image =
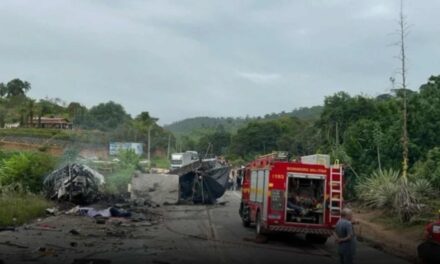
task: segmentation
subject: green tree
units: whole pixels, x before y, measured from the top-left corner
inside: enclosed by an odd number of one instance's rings
[[[87,120],[85,126],[91,129],[98,129],[104,131],[111,131],[115,129],[119,126],[130,120],[130,116],[126,112],[122,105],[116,103],[112,101],[108,101],[110,102],[100,104],[91,108],[88,113],[86,118]]]
[[[67,106],[67,110],[70,120],[72,120],[73,126],[76,127],[82,127],[84,124],[86,120],[87,111],[88,111],[86,107],[77,102],[72,102]]]
[[[202,154],[202,155],[207,154],[213,154],[217,156],[224,155],[228,154],[228,148],[231,142],[231,133],[227,132],[220,126],[216,132],[206,134],[200,138],[196,148],[197,148],[198,152]],[[209,153],[205,152],[209,151]]]
[[[27,103],[27,108],[28,124],[31,126],[29,127],[33,127],[34,118],[35,110],[35,100],[31,99],[29,99]]]
[[[31,85],[28,81],[23,81],[17,78],[10,81],[5,85],[2,83],[0,83],[0,93],[4,95],[2,95],[3,97],[6,94],[7,97],[21,96],[25,96],[25,94],[31,89]]]
[[[51,108],[51,104],[49,101],[45,100],[40,100],[37,105],[35,110],[36,110],[38,118],[37,122],[37,127],[41,128],[41,118],[48,114],[52,113]]]

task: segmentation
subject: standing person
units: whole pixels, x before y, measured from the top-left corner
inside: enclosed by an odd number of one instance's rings
[[[228,190],[231,190],[229,191],[233,190],[233,187],[234,183],[232,175],[230,174],[228,178]]]
[[[356,237],[353,226],[352,221],[353,218],[351,209],[347,208],[344,208],[341,213],[341,218],[336,225],[335,230],[336,242],[338,245],[338,252],[341,264],[352,264],[353,260],[356,250]]]
[[[236,184],[236,173],[235,169],[233,169],[231,170],[232,178],[232,190],[235,191],[237,187]]]
[[[243,169],[239,169],[237,172],[236,179],[237,190],[240,190],[241,189],[242,181],[242,177]]]

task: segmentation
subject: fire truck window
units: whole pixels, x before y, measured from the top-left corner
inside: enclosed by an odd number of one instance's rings
[[[250,196],[250,200],[252,201],[256,201],[257,177],[257,171],[252,171],[251,174],[251,183]]]
[[[295,222],[313,224],[322,224],[324,217],[324,196],[323,196],[325,185],[324,179],[310,179],[303,175],[294,175],[288,177],[288,190],[286,207],[286,222]]]
[[[257,183],[256,200],[258,202],[263,202],[263,198],[264,184],[264,172],[263,170],[259,170],[257,174]]]

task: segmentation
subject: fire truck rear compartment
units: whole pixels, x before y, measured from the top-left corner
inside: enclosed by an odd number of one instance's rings
[[[324,204],[325,178],[317,176],[315,177],[309,177],[306,175],[289,175],[288,180],[287,196],[285,221],[292,223],[320,224],[324,224]]]

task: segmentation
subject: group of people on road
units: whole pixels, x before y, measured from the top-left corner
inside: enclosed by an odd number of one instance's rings
[[[228,181],[228,190],[240,190],[242,185],[243,177],[243,171],[240,167],[239,169],[231,169]]]

